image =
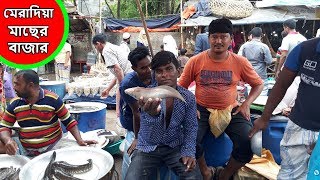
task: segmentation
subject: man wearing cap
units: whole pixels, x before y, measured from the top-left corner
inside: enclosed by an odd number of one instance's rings
[[[126,32],[124,33],[123,34],[123,39],[120,44],[121,49],[126,53],[126,56],[127,58],[130,52],[129,43],[130,45],[130,39],[131,35],[127,32]]]
[[[276,76],[277,78],[279,73],[283,67],[283,65],[286,60],[287,56],[295,46],[302,42],[306,40],[306,38],[298,32],[296,30],[296,21],[293,19],[289,19],[285,21],[284,21],[283,25],[284,33],[285,31],[288,35],[287,36],[283,38],[281,46],[279,49],[281,50],[281,55],[279,63],[277,67],[276,74]]]
[[[207,50],[191,58],[186,65],[182,74],[179,80],[179,84],[186,88],[194,81],[196,82],[196,88],[195,93],[197,105],[198,119],[197,148],[196,157],[202,174],[205,180],[214,178],[219,179],[228,180],[231,176],[252,159],[253,153],[251,149],[248,133],[252,126],[250,119],[250,105],[259,95],[263,88],[263,82],[247,59],[243,57],[228,51],[228,47],[231,46],[233,29],[231,21],[225,18],[213,20],[209,26],[209,37],[210,49]],[[208,167],[205,161],[202,145],[202,141],[209,128],[213,134],[217,137],[224,132],[229,136],[233,143],[233,151],[226,167],[217,169]],[[247,82],[252,88],[246,100],[241,105],[237,103],[237,85],[240,80]],[[222,131],[217,131],[217,126],[212,124],[223,125],[219,127]],[[213,118],[219,116],[221,118]]]
[[[271,64],[272,62],[272,56],[269,47],[265,44],[261,42],[262,33],[262,29],[259,27],[255,27],[251,30],[252,40],[250,41],[245,43],[243,46],[242,54],[239,54],[247,58],[252,65],[253,67],[260,77],[264,82],[264,87],[262,93],[259,95],[262,95],[267,96],[268,94],[267,70],[267,66]]]

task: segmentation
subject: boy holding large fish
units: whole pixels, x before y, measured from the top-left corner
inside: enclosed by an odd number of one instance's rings
[[[157,167],[164,165],[168,166],[172,170],[182,179],[201,179],[199,170],[196,163],[195,154],[197,128],[196,105],[194,95],[188,90],[177,85],[177,78],[180,73],[180,65],[172,52],[163,51],[156,54],[151,63],[151,67],[155,74],[155,78],[159,86],[152,87],[157,89],[157,91],[153,91],[147,88],[143,90],[150,92],[147,94],[140,92],[143,97],[139,97],[135,92],[127,91],[132,96],[139,99],[139,103],[141,108],[140,120],[140,128],[137,147],[132,156],[132,160],[126,176],[127,180],[136,179],[151,179],[150,175],[155,171]],[[173,90],[173,94],[164,95],[169,88]],[[143,95],[148,95],[148,98],[144,98]]]

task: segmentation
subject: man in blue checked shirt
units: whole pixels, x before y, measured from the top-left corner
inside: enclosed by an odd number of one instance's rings
[[[196,163],[195,155],[196,139],[198,125],[197,123],[196,104],[194,95],[186,89],[177,85],[177,79],[180,72],[180,66],[173,53],[166,51],[162,51],[155,55],[151,63],[151,67],[154,71],[156,80],[159,85],[167,85],[173,87],[183,96],[187,103],[175,98],[168,98],[160,100],[159,98],[144,100],[142,96],[138,102],[141,107],[140,120],[140,128],[136,150],[133,153],[130,165],[125,179],[129,180],[136,179],[151,179],[150,175],[155,171],[157,167],[164,165],[168,166],[172,170],[182,179],[201,179],[200,171]]]

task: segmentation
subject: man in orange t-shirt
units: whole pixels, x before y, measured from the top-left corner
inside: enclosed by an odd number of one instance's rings
[[[253,155],[250,144],[250,140],[248,134],[252,126],[250,119],[250,105],[259,95],[263,88],[263,82],[250,63],[247,59],[238,55],[228,51],[228,48],[232,41],[232,34],[233,30],[231,21],[227,19],[218,19],[212,21],[209,26],[209,37],[210,49],[199,54],[191,58],[186,65],[179,81],[180,85],[186,88],[194,81],[196,82],[196,88],[195,92],[199,116],[197,140],[197,150],[196,157],[200,167],[201,172],[205,180],[213,177],[219,179],[229,179],[239,169],[251,160]],[[229,161],[225,169],[220,168],[216,169],[208,167],[205,162],[203,150],[201,146],[203,138],[209,128],[209,119],[210,113],[207,109],[220,110],[231,109],[227,112],[231,114],[231,119],[224,132],[229,136],[233,143],[233,150]],[[248,83],[252,88],[246,100],[239,106],[236,100],[237,96],[237,91],[236,87],[240,79]]]

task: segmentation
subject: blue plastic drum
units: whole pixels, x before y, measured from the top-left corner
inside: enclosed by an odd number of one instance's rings
[[[212,166],[214,167],[221,166],[225,166],[229,159],[232,151],[233,144],[231,140],[228,135],[224,133],[222,134],[217,138],[212,134],[210,130],[209,129],[203,140],[203,146],[205,155],[205,159],[208,166]]]
[[[65,82],[61,81],[42,81],[41,80],[40,85],[43,89],[46,89],[57,94],[61,99],[63,99],[66,93],[66,89]]]
[[[78,102],[70,104],[66,104],[66,106],[73,118],[77,120],[78,124],[78,129],[83,132],[86,132],[99,129],[105,129],[106,127],[106,109],[107,105],[102,103],[94,102]],[[74,108],[71,107],[76,107]],[[65,133],[65,128],[64,131]]]
[[[281,163],[280,150],[280,141],[281,141],[284,134],[285,130],[288,120],[288,118],[284,116],[274,116],[270,119],[268,127],[262,132],[262,142],[263,148],[269,149],[271,152],[276,162],[279,164]]]

